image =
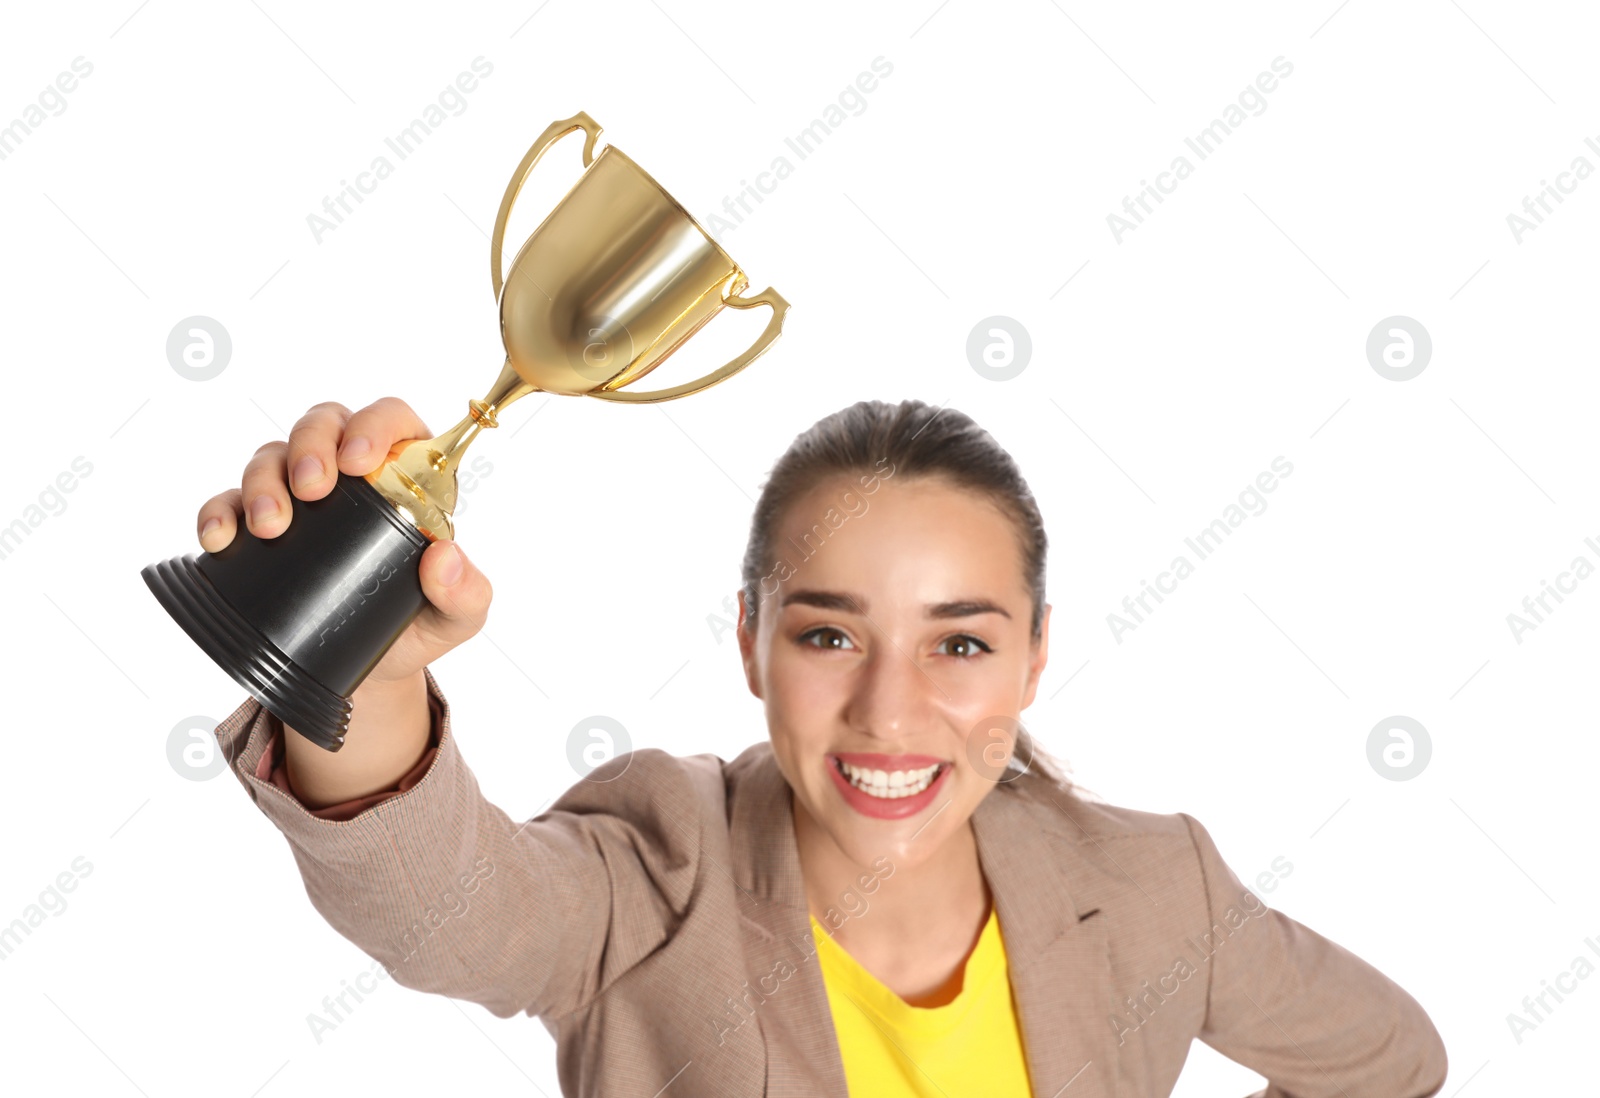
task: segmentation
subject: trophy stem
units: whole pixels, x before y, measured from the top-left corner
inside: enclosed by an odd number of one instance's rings
[[[482,430],[498,426],[498,413],[512,402],[537,389],[518,374],[508,357],[486,398],[469,400],[469,413],[449,430],[431,439],[407,441],[396,445],[383,465],[365,476],[375,489],[407,516],[430,541],[454,538],[451,517],[457,501],[457,472],[466,449]]]

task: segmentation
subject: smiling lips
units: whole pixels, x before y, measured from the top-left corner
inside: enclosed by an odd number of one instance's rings
[[[882,769],[889,771],[897,769],[904,770],[923,768],[932,765],[947,762],[947,760],[924,754],[888,754],[865,752],[829,752],[829,757],[856,767]]]
[[[933,802],[949,773],[951,764],[934,756],[915,754],[888,755],[878,753],[843,752],[828,754],[829,770],[846,803],[865,815],[882,819],[898,819],[915,814]]]

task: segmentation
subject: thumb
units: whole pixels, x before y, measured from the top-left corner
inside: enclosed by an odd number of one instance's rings
[[[420,562],[419,573],[422,589],[429,602],[416,621],[424,636],[448,650],[474,635],[484,626],[492,599],[492,585],[454,540],[441,540],[429,546]]]

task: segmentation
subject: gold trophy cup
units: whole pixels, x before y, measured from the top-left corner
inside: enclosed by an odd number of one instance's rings
[[[468,415],[437,438],[397,443],[382,466],[360,478],[340,473],[336,490],[311,503],[292,497],[291,525],[275,539],[259,539],[241,526],[232,543],[217,553],[190,554],[147,566],[140,574],[164,608],[206,653],[278,718],[329,751],[342,747],[355,689],[426,604],[417,568],[430,541],[452,537],[458,471],[466,446],[511,402],[534,391],[639,404],[678,399],[724,381],[764,353],[779,335],[789,304],[772,289],[741,297],[748,280],[738,265],[657,182],[612,144],[593,155],[602,128],[584,112],[549,126],[522,158],[502,199],[492,237],[490,259],[506,361],[485,398],[470,400]],[[724,307],[741,308],[770,305],[771,320],[749,349],[700,379],[650,392],[626,388],[653,370]],[[507,276],[502,276],[502,241],[512,206],[535,164],[557,140],[576,129],[585,133],[583,174],[516,253]]]

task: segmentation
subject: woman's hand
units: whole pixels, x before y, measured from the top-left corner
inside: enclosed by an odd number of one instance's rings
[[[266,540],[284,532],[292,518],[291,490],[300,500],[316,501],[335,489],[338,472],[359,476],[378,468],[396,442],[434,436],[411,408],[397,397],[384,397],[353,414],[341,404],[329,401],[312,406],[295,424],[287,441],[273,441],[263,444],[244,468],[241,486],[215,495],[201,507],[196,521],[201,546],[208,552],[217,552],[232,542],[242,514],[251,533]],[[420,581],[428,603],[362,683],[389,684],[416,677],[422,668],[477,633],[485,623],[492,597],[492,585],[452,540],[430,543],[420,561]]]

